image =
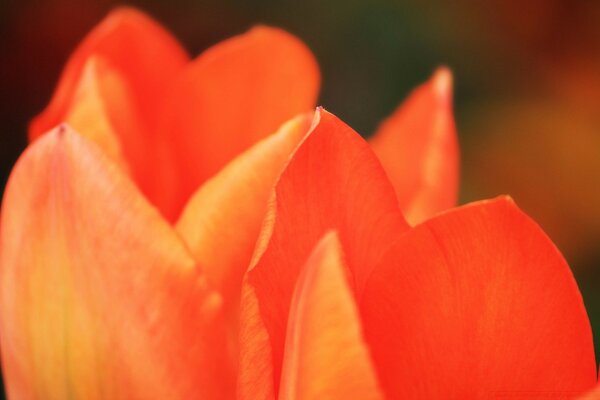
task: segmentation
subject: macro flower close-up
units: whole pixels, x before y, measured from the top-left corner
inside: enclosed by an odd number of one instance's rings
[[[3,194],[0,223],[0,357],[7,399],[236,399],[243,400],[374,399],[600,399],[591,312],[567,261],[545,230],[507,192],[478,200],[461,196],[459,136],[454,111],[455,85],[452,67],[438,64],[408,94],[398,93],[392,113],[379,115],[378,127],[362,136],[337,114],[335,101],[321,101],[320,91],[328,79],[308,45],[290,31],[263,23],[217,42],[193,57],[159,21],[140,9],[124,6],[113,8],[80,41],[64,63],[49,102],[28,122],[28,144],[12,167]],[[358,105],[364,101],[359,91],[351,96]]]

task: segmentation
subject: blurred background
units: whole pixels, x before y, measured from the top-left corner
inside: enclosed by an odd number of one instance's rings
[[[366,137],[375,130],[379,121],[390,113],[414,86],[426,80],[438,65],[447,64],[455,74],[455,109],[461,149],[462,167],[461,203],[508,193],[529,214],[538,221],[565,254],[580,285],[596,336],[596,348],[600,348],[600,2],[587,0],[478,1],[474,0],[436,1],[350,0],[256,1],[228,0],[142,0],[127,2],[148,12],[174,33],[194,56],[214,43],[261,23],[282,27],[303,39],[314,52],[321,65],[323,80],[320,102]],[[0,183],[2,188],[16,159],[26,145],[26,123],[43,108],[48,101],[66,58],[86,32],[119,2],[107,0],[86,1],[62,0],[1,0],[0,5],[0,121]]]

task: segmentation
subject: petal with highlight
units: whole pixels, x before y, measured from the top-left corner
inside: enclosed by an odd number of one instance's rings
[[[208,181],[192,196],[177,223],[176,229],[187,245],[197,262],[203,266],[210,284],[222,294],[228,307],[238,308],[242,278],[248,267],[274,185],[293,151],[309,130],[312,119],[312,114],[300,116],[284,124],[278,132],[259,142],[236,158],[214,177]]]
[[[175,195],[179,209],[202,182],[215,174],[230,160],[259,140],[275,132],[281,124],[301,113],[308,112],[314,108],[320,79],[317,64],[309,49],[295,37],[279,29],[258,26],[246,33],[222,42],[207,50],[185,68],[167,96],[161,134],[170,141],[180,167],[182,192]]]
[[[188,61],[188,56],[175,39],[156,22],[143,13],[131,8],[121,7],[112,12],[84,39],[71,56],[62,73],[59,83],[47,108],[31,122],[29,133],[32,140],[64,121],[65,115],[72,106],[76,89],[79,84],[85,66],[91,57],[99,56],[107,60],[127,81],[135,95],[135,103],[141,114],[149,118],[148,125],[152,124],[156,116],[166,87]]]
[[[247,285],[251,286],[259,305],[262,321],[270,339],[274,369],[273,376],[277,387],[280,374],[286,325],[293,289],[302,265],[316,244],[328,230],[336,229],[347,255],[346,261],[351,273],[351,288],[359,296],[371,269],[390,246],[397,234],[408,228],[398,209],[395,195],[379,163],[366,142],[354,131],[330,113],[321,109],[316,112],[312,130],[293,156],[276,185],[274,201],[255,254],[256,264],[248,273]],[[265,348],[264,344],[242,343],[242,352]]]
[[[341,245],[335,233],[331,232],[322,239],[310,256],[298,279],[292,300],[286,338],[279,399],[295,400],[341,399],[378,400],[383,399],[375,374],[368,350],[362,338],[362,329],[352,292],[348,285],[346,268],[343,264]]]
[[[3,369],[10,398],[64,399],[69,398],[102,399],[231,398],[232,377],[224,339],[219,296],[207,286],[206,280],[173,230],[139,193],[126,176],[94,145],[81,136],[63,126],[39,139],[24,153],[13,171],[4,198],[1,223],[0,302],[0,340]]]
[[[106,60],[97,56],[90,58],[84,67],[81,78],[74,91],[72,104],[66,111],[64,119],[73,129],[97,145],[126,172],[130,172],[130,167],[137,167],[124,153],[123,144],[128,145],[126,150],[131,150],[141,144],[139,135],[140,129],[132,103],[129,89],[119,73],[108,65]],[[121,138],[117,132],[122,133]],[[132,140],[127,140],[128,136]],[[138,147],[137,152],[141,152]]]
[[[439,212],[452,207],[456,204],[458,191],[459,167],[458,148],[455,125],[452,112],[452,77],[450,71],[445,68],[440,68],[427,83],[416,89],[409,97],[389,118],[384,121],[370,142],[386,171],[395,188],[400,206],[407,220],[413,225],[421,222]]]
[[[361,307],[367,341],[371,348],[382,386],[390,399],[421,398],[483,398],[537,394],[573,396],[592,388],[596,381],[596,366],[590,324],[579,291],[569,268],[557,249],[538,226],[505,197],[476,203],[445,213],[417,227],[400,237],[374,270],[366,286]]]

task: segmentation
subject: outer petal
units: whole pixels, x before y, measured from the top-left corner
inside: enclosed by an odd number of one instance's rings
[[[210,284],[221,292],[228,307],[238,309],[242,279],[248,267],[274,185],[293,151],[309,130],[313,114],[308,114],[296,118],[283,125],[278,132],[258,143],[231,162],[218,174],[203,185],[189,201],[176,226],[177,231],[187,244],[197,262],[204,267]]]
[[[335,233],[329,233],[322,239],[309,258],[298,279],[292,300],[288,325],[279,398],[291,400],[346,399],[374,400],[383,399],[375,374],[368,351],[362,337],[362,329],[352,292],[348,285],[346,274],[346,268],[343,264],[341,246]]]
[[[156,117],[159,104],[166,86],[185,64],[188,60],[186,53],[172,37],[157,23],[144,14],[134,9],[121,7],[110,13],[80,44],[70,58],[63,72],[55,92],[47,108],[33,120],[30,126],[30,138],[34,139],[64,121],[65,115],[72,106],[76,89],[79,84],[85,65],[92,56],[99,56],[105,59],[123,75],[131,86],[138,107],[144,116]]]
[[[219,296],[207,288],[206,281],[171,228],[97,148],[67,128],[62,127],[38,140],[24,154],[13,171],[4,199],[1,230],[0,309],[0,338],[4,371],[9,397],[17,399],[140,399],[227,398],[231,382],[223,336]]]
[[[537,225],[518,209],[509,198],[498,199],[474,204],[440,215],[402,236],[374,270],[365,290],[361,308],[367,339],[371,347],[383,388],[391,399],[420,398],[483,398],[511,396],[574,394],[590,389],[596,381],[596,367],[590,326],[580,294],[568,266],[558,251]]]
[[[450,71],[441,67],[428,82],[416,89],[404,103],[388,119],[384,121],[371,141],[373,149],[381,161],[396,190],[400,206],[409,222],[415,224],[423,221],[440,211],[453,207],[456,203],[458,190],[459,162],[456,132],[452,111],[452,79]]]
[[[259,263],[248,273],[249,293],[255,295],[260,309],[261,321],[267,331],[272,351],[274,370],[273,377],[277,381],[280,375],[286,323],[293,289],[303,261],[307,259],[313,247],[328,230],[336,229],[347,252],[347,263],[351,271],[351,286],[359,295],[371,269],[388,248],[398,233],[408,228],[397,207],[397,201],[380,165],[366,143],[356,133],[334,116],[323,110],[318,109],[312,131],[296,152],[276,185],[274,203],[255,256]],[[242,342],[242,354],[267,347],[264,343],[249,342]]]
[[[161,131],[164,137],[169,137],[181,168],[182,192],[177,194],[179,210],[199,184],[216,173],[231,159],[257,141],[276,131],[282,123],[301,113],[312,111],[315,105],[319,82],[318,68],[313,56],[303,43],[288,33],[274,28],[257,27],[242,35],[230,39],[207,50],[186,68],[173,87],[166,101],[165,118]]]

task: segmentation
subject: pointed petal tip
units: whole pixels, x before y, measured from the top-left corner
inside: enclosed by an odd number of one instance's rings
[[[527,216],[519,207],[511,196],[506,194],[502,194],[492,198],[484,199],[475,201],[453,208],[451,208],[439,214],[440,215],[453,213],[456,209],[479,208],[481,207],[488,208],[504,207],[509,210],[517,211]]]
[[[115,24],[130,20],[142,19],[146,20],[151,18],[146,13],[135,7],[128,5],[120,5],[109,11],[104,20]]]
[[[325,233],[320,241],[319,246],[327,247],[340,245],[339,235],[338,234],[337,230],[331,229]]]
[[[503,194],[503,195],[499,195],[496,199],[498,201],[504,202],[504,203],[512,205],[516,207],[518,207],[515,201],[510,194]]]
[[[450,103],[452,99],[453,91],[453,76],[451,70],[445,66],[440,66],[434,73],[432,77],[432,82],[434,91],[441,101]]]
[[[49,131],[51,132],[55,130],[57,132],[56,135],[60,138],[62,138],[67,132],[71,130],[71,129],[68,123],[64,122],[63,122],[55,128],[56,129]]]
[[[277,27],[266,24],[259,23],[250,27],[247,31],[248,34],[252,34],[261,35],[266,34],[277,33],[282,32],[287,33],[287,31]]]
[[[58,146],[70,140],[72,136],[77,135],[74,129],[67,122],[63,122],[55,127],[49,130],[44,134],[39,137],[39,139],[44,139],[43,144],[40,144],[40,146]],[[33,146],[29,145],[24,154],[30,151]]]
[[[128,24],[144,25],[149,24],[153,25],[157,23],[152,17],[140,9],[127,5],[119,5],[110,10],[99,23],[96,29],[101,30],[106,36],[109,32],[113,32]]]
[[[342,245],[337,231],[332,229],[328,231],[323,235],[314,248],[305,267],[312,266],[316,268],[322,263],[318,261],[324,258],[329,254],[334,255],[336,258],[341,259],[343,254]]]
[[[483,205],[489,206],[494,205],[501,206],[505,206],[517,210],[522,211],[511,196],[507,194],[503,194],[492,198],[476,201],[465,205],[464,207]]]

